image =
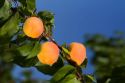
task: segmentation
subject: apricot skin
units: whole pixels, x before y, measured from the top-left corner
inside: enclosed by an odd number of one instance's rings
[[[40,62],[44,64],[50,65],[50,66],[54,64],[56,62],[57,62],[59,55],[59,49],[57,45],[55,43],[51,42],[46,42],[41,45],[41,49],[38,55],[37,56]]]
[[[86,57],[86,49],[84,45],[80,43],[74,42],[70,44],[70,57],[72,61],[76,62],[77,65],[81,65],[85,59]]]
[[[44,26],[42,20],[37,17],[30,17],[28,18],[27,18],[25,22],[23,27],[23,31],[25,34],[26,35],[29,37],[33,38],[37,38],[42,34],[44,30]]]

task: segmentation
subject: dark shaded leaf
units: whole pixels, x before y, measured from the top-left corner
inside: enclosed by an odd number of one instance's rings
[[[6,62],[10,62],[14,61],[14,58],[17,57],[15,56],[19,54],[18,51],[17,51],[13,48],[4,48],[3,46],[3,52],[2,50],[0,57],[1,55],[2,60]]]
[[[86,68],[88,61],[87,57],[81,65],[82,68]]]
[[[112,81],[109,83],[124,83],[125,81],[125,66],[122,66],[114,68],[112,72],[112,76],[110,81]]]
[[[87,74],[89,75],[84,75],[84,80],[85,78],[86,83],[97,83],[95,77],[94,79],[94,75],[91,75]]]
[[[24,6],[28,5],[26,3],[27,0],[17,0]]]
[[[4,4],[5,0],[0,0],[0,9]]]
[[[12,13],[10,9],[11,8],[11,3],[8,0],[0,0],[0,6],[2,6],[2,7],[0,7],[0,23],[2,23],[2,21],[6,20],[9,16],[11,16]],[[2,2],[3,1],[3,2]],[[4,3],[4,4],[3,3]],[[3,5],[3,6],[2,5]]]
[[[35,11],[36,3],[35,4],[36,0],[27,0],[27,9],[32,13]]]
[[[18,65],[22,67],[31,67],[35,65],[38,61],[37,57],[35,57],[28,59],[27,58],[20,55],[17,55],[15,58],[15,60],[13,62]]]
[[[43,64],[39,62],[35,65],[38,70],[45,74],[47,74],[52,75],[56,72],[63,66],[64,66],[63,62],[61,58],[59,58],[57,62],[53,65],[51,66]]]
[[[12,16],[0,29],[0,41],[1,45],[3,43],[11,42],[10,41],[12,37],[13,35],[14,37],[14,35],[19,29],[18,25],[19,23],[19,16],[18,12]]]
[[[43,20],[45,28],[45,33],[47,36],[51,36],[52,34],[52,28],[54,25],[54,14],[48,11],[42,11],[38,13],[38,16]]]

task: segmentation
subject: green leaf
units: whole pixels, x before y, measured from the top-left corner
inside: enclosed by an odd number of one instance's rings
[[[91,75],[87,74],[89,75],[84,75],[84,80],[85,78],[86,83],[97,83],[96,80],[93,75]]]
[[[37,55],[40,50],[40,45],[39,41],[33,42],[35,41],[28,43],[30,42],[26,42],[25,40],[25,44],[24,44],[16,49],[20,52],[21,56],[26,56],[28,60],[29,59],[32,58],[36,56],[37,56]]]
[[[29,59],[33,57],[37,56],[37,54],[38,54],[40,50],[40,46],[41,46],[39,42],[36,42],[34,46],[30,52],[30,53],[27,57],[27,59]]]
[[[46,36],[51,36],[52,34],[52,29],[54,25],[54,14],[52,12],[46,11],[40,11],[38,14],[39,17],[43,20],[45,28],[45,33],[48,35]]]
[[[11,45],[10,47],[10,44],[3,44],[5,45],[0,45],[0,59],[1,57],[3,61],[4,60],[6,62],[10,62],[14,61],[14,60],[17,55],[21,55],[20,54],[16,49],[17,46],[15,45]]]
[[[54,65],[51,66],[43,64],[39,62],[35,65],[38,70],[43,73],[46,74],[52,75],[56,73],[54,72],[57,72],[63,65],[64,67],[64,64],[60,56],[58,60]]]
[[[24,6],[28,5],[26,3],[27,0],[17,0]]]
[[[28,45],[24,45],[17,48],[17,49],[20,53],[22,56],[28,56],[30,53],[32,49],[33,48],[31,44],[26,44]]]
[[[14,48],[8,48],[8,49],[3,47],[3,52],[2,50],[0,57],[1,55],[2,60],[4,60],[6,62],[12,62],[14,60],[15,56],[19,54]]]
[[[88,61],[87,57],[81,65],[82,68],[86,68]]]
[[[19,11],[24,13],[21,13],[28,16],[29,16],[33,15],[36,9],[36,0],[19,0],[19,1],[21,4],[19,8]]]
[[[10,16],[11,16],[12,13],[10,9],[11,7],[11,3],[7,0],[0,0],[0,6],[2,7],[1,7],[0,8],[0,22],[1,24],[3,20],[5,20]],[[3,6],[2,5],[3,4],[5,4]]]
[[[20,14],[24,17],[22,19],[24,22],[24,19],[25,21],[24,16],[30,16],[34,13],[33,12],[29,10],[25,7],[21,6],[22,7],[19,7]]]
[[[28,59],[26,57],[19,55],[17,55],[14,60],[13,62],[16,64],[17,64],[22,67],[31,67],[35,65],[38,61],[37,57],[35,57]]]
[[[19,1],[23,6],[23,7],[27,9],[32,13],[36,8],[36,0],[19,0]]]
[[[81,83],[76,77],[76,75],[72,74],[70,74],[64,78],[60,83]]]
[[[5,0],[0,0],[0,9],[4,4]]]
[[[51,83],[49,82],[51,81],[42,79],[37,82],[39,83]]]
[[[124,83],[125,81],[125,65],[121,66],[119,66],[112,69],[112,74],[111,75],[110,82],[108,83]]]
[[[75,72],[76,71],[74,67],[70,65],[67,65],[63,67],[56,72],[51,80],[52,83],[58,83],[64,78],[68,75]]]
[[[31,12],[33,13],[36,8],[36,2],[35,4],[36,0],[27,0],[27,9]]]
[[[1,38],[0,43],[3,44],[1,43],[6,43],[10,42],[11,39],[14,35],[19,29],[19,25],[18,27],[19,21],[19,16],[18,12],[12,16],[0,29],[0,40]]]
[[[62,46],[63,51],[67,54],[69,55],[70,54],[69,50],[63,47]]]

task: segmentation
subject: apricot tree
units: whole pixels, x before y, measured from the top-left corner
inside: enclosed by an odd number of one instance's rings
[[[18,65],[22,67],[34,67],[38,69],[40,71],[45,74],[51,75],[52,77],[50,80],[51,83],[91,83],[96,82],[93,76],[91,75],[83,74],[83,73],[82,69],[86,67],[87,64],[86,49],[84,45],[79,43],[75,42],[70,45],[66,44],[60,45],[53,39],[53,34],[52,30],[54,25],[54,15],[52,12],[46,11],[37,11],[36,7],[35,0],[1,0],[0,3],[0,54],[0,59],[8,63],[13,63]]]

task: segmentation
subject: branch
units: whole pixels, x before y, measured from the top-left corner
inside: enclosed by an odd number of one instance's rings
[[[80,83],[85,83],[84,78],[83,80],[83,75],[81,74],[82,72],[81,67],[76,64],[76,62],[75,62],[70,59],[66,58],[66,59],[68,62],[70,64],[76,68],[77,72],[76,71],[77,78],[82,82]],[[62,55],[62,51],[63,51],[62,47],[51,37],[50,36],[46,38],[48,39],[57,45],[60,50],[61,55]]]

